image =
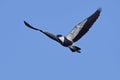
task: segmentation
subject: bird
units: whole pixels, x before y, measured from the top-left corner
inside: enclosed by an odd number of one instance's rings
[[[28,22],[24,21],[24,24],[28,27],[32,29],[40,32],[44,34],[50,38],[56,41],[62,45],[62,46],[67,47],[73,52],[81,53],[80,49],[81,51],[81,48],[79,47],[74,45],[75,41],[76,42],[84,36],[89,30],[96,21],[100,15],[102,9],[100,8],[98,8],[94,13],[82,21],[76,25],[75,26],[66,36],[60,35],[62,34],[55,35],[49,32],[45,31],[42,30],[35,27],[31,26]]]

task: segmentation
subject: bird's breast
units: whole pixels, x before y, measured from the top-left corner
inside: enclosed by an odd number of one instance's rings
[[[73,44],[73,42],[64,37],[59,37],[60,42],[63,46],[67,47]]]

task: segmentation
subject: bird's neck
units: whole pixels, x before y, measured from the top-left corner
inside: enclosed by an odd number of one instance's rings
[[[58,37],[58,39],[63,43],[65,41],[65,37],[63,36]]]

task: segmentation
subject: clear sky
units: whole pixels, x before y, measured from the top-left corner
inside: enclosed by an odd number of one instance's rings
[[[120,80],[120,18],[120,0],[64,0],[0,0],[0,28],[1,26],[0,33],[0,80]],[[63,47],[58,43],[50,39],[41,33],[37,32],[26,27],[23,23],[24,19],[25,20],[36,27],[49,32],[56,34],[61,34],[66,35],[75,25],[83,20],[92,14],[96,9],[102,7],[102,12],[99,18],[92,27],[88,33],[77,42],[75,44],[81,48],[81,54],[73,53],[67,48]]]

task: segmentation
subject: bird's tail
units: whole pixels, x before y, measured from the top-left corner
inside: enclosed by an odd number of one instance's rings
[[[69,48],[72,52],[76,52],[80,53],[81,48],[80,48],[76,46],[69,46]]]

